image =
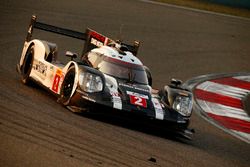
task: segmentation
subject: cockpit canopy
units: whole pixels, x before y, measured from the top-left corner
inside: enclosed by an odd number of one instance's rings
[[[143,66],[140,61],[135,57],[133,57],[132,61],[139,61],[140,63],[133,63],[126,61],[124,61],[122,56],[128,56],[127,59],[130,55],[105,55],[105,53],[100,52],[96,52],[95,49],[82,56],[82,60],[85,62],[90,66],[96,69],[97,69],[105,74],[112,76],[123,81],[131,83],[148,85],[148,81],[146,72]]]

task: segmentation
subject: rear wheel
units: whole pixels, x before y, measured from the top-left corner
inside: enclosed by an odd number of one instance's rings
[[[68,71],[66,75],[65,76],[64,80],[62,84],[60,93],[60,97],[59,101],[64,105],[67,106],[70,102],[71,96],[73,92],[73,88],[75,80],[75,67],[73,66],[71,66]]]
[[[25,55],[25,56],[22,67],[21,68],[21,79],[22,83],[27,84],[29,83],[30,79],[30,74],[32,69],[34,56],[34,46],[30,46],[27,51]]]

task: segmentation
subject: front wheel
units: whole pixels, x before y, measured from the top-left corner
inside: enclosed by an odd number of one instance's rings
[[[72,97],[73,90],[75,79],[75,67],[73,66],[71,66],[66,74],[63,82],[61,88],[59,101],[65,106],[69,105],[71,97]]]
[[[30,74],[32,69],[34,57],[34,45],[32,46],[30,46],[27,51],[25,55],[24,62],[23,60],[23,65],[21,67],[21,80],[23,84],[28,84],[30,80]]]

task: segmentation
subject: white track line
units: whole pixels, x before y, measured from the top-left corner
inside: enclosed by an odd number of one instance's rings
[[[250,21],[250,19],[248,18],[237,16],[232,15],[228,14],[224,14],[215,12],[209,11],[198,9],[196,9],[188,7],[181,6],[169,4],[161,2],[158,2],[150,0],[139,0],[139,1],[147,3],[151,3],[152,4],[164,6],[180,9],[192,11],[197,12],[208,14],[216,15],[220,16],[233,18],[238,19],[244,20],[246,21]]]
[[[240,131],[232,130],[230,130],[234,133],[235,133],[240,136],[244,138],[242,139],[248,139],[249,141],[250,137],[250,134],[241,132]],[[247,141],[248,143],[250,142],[248,141]]]

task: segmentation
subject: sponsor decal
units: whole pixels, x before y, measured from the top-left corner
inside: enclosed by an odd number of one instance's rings
[[[91,39],[90,43],[98,47],[100,47],[104,45],[103,43],[94,38],[91,38]]]
[[[112,96],[113,107],[120,110],[122,109],[122,102],[120,97],[118,96]]]
[[[91,39],[90,43],[98,47],[100,47],[108,44],[111,40],[108,38],[94,31],[91,31],[90,34]]]
[[[127,94],[130,95],[140,97],[144,99],[148,99],[150,98],[146,95],[137,93],[131,91],[127,91]]]
[[[121,97],[119,96],[121,96],[118,91],[116,92],[110,92],[111,96]]]
[[[55,92],[58,92],[58,89],[60,81],[63,75],[61,70],[59,69],[57,69],[56,74],[55,74],[52,86],[52,90]]]
[[[110,89],[110,93],[112,97],[111,99],[113,103],[113,107],[120,110],[122,109],[122,103],[121,98],[119,92],[115,89]]]
[[[152,98],[152,102],[155,109],[155,115],[156,119],[163,120],[164,118],[164,114],[161,104],[157,98]]]
[[[106,79],[106,85],[109,90],[111,96],[111,100],[113,104],[113,108],[115,108],[121,110],[122,110],[122,101],[120,95],[118,91],[118,87],[116,79],[110,76],[106,75],[104,75]]]
[[[102,35],[94,31],[91,31],[90,34],[90,36],[94,38],[99,41],[104,43],[105,42],[105,38],[107,38]]]
[[[38,62],[38,63],[34,65],[34,70],[35,70],[40,73],[44,76],[46,77],[47,73],[46,75],[47,68],[47,64],[46,66],[43,62],[39,61]]]
[[[150,90],[148,89],[146,89],[135,86],[122,83],[119,83],[119,86],[122,86],[136,90],[143,91],[144,92],[148,92],[149,94]]]

